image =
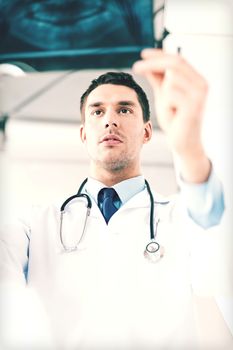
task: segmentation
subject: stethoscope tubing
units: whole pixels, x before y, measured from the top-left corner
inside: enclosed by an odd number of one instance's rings
[[[77,193],[77,194],[71,196],[65,200],[60,209],[60,240],[62,245],[65,252],[72,252],[77,250],[84,236],[86,229],[87,220],[91,210],[92,202],[88,194],[81,193],[88,179],[86,178],[81,184]],[[65,213],[65,209],[69,202],[77,198],[85,198],[87,202],[87,210],[84,224],[82,233],[80,238],[76,245],[70,247],[65,244],[63,234],[63,217]],[[157,234],[159,219],[156,220],[156,225],[154,228],[154,198],[149,184],[147,180],[145,180],[145,184],[150,198],[150,242],[146,246],[144,253],[144,256],[151,261],[154,262],[158,261],[163,255],[163,249],[161,249],[160,245],[155,239]]]

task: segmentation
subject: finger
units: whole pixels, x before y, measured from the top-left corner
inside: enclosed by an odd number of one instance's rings
[[[194,83],[201,86],[203,85],[207,85],[206,81],[183,57],[177,54],[171,54],[165,53],[161,50],[155,49],[145,49],[141,52],[142,60],[136,62],[133,66],[134,71],[140,74],[145,74],[146,71],[151,70],[158,74],[158,72],[163,73],[168,69],[174,69],[182,74],[186,75],[187,79],[191,80],[193,84]]]
[[[175,69],[171,70],[172,69],[167,69],[164,75],[163,82],[163,88],[166,88],[166,90],[176,90],[183,91],[185,94],[186,95],[192,94],[193,90],[198,90],[196,89],[190,89],[190,85],[191,81],[190,80],[186,75]]]
[[[158,92],[160,88],[163,80],[163,75],[159,74],[155,74],[150,72],[151,73],[146,73],[145,76],[151,86],[151,87],[155,89],[155,93],[157,93],[157,90]]]
[[[180,59],[177,59],[173,57],[161,57],[159,58],[154,56],[152,57],[135,62],[132,68],[136,74],[145,74],[151,72],[155,73],[156,74],[165,74],[168,70],[171,71],[175,71],[180,74],[184,76],[190,81],[196,80],[197,78],[191,71],[184,66]]]
[[[151,67],[154,67],[154,60],[153,60],[148,61],[145,68],[144,69],[144,65],[141,71],[141,63],[139,69],[135,68],[135,73],[143,74],[147,79],[153,88],[155,88],[157,93],[158,88],[161,88],[161,86],[165,87],[166,85],[166,91],[170,88],[176,88],[185,92],[189,90],[190,94],[194,91],[200,89],[195,89],[193,88],[194,84],[194,82],[190,80],[190,78],[185,74],[176,69],[168,69],[163,73],[155,73],[155,70]],[[192,89],[190,89],[191,84],[192,82]]]
[[[143,58],[147,58],[152,56],[156,56],[164,54],[164,51],[162,49],[150,48],[146,48],[142,50],[141,53],[141,57]]]

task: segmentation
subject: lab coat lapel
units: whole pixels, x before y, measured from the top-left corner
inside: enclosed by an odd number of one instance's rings
[[[150,205],[150,200],[148,195],[147,190],[144,190],[134,196],[123,205],[119,210],[120,211],[129,209],[134,208],[143,207],[141,208],[149,207]],[[97,204],[93,201],[92,202],[91,217],[95,217],[97,218],[102,217],[102,214]]]
[[[150,198],[147,190],[145,187],[145,189],[134,196],[122,206],[122,209],[135,208],[139,208],[139,207],[143,208],[150,207],[151,203],[150,202]],[[170,201],[168,200],[159,194],[155,192],[153,192],[154,199],[154,203],[157,204],[166,204]]]

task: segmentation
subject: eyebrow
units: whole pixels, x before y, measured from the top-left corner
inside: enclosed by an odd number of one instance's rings
[[[118,106],[128,106],[135,107],[136,105],[136,103],[132,101],[128,100],[123,100],[125,101],[119,101],[115,104]],[[104,102],[99,101],[97,102],[92,103],[87,107],[89,108],[98,107],[104,105]]]

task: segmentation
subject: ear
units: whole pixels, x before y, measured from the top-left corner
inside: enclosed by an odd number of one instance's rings
[[[145,143],[149,142],[150,138],[151,140],[153,130],[151,121],[147,121],[144,125],[144,134],[143,143]]]
[[[86,135],[85,126],[86,125],[82,124],[80,126],[80,138],[83,144],[84,142],[85,144],[86,139]]]

